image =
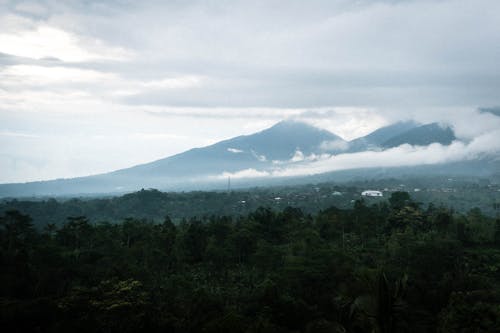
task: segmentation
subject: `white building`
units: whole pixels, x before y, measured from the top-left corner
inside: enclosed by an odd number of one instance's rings
[[[361,193],[362,196],[377,197],[383,197],[383,195],[381,191],[371,190],[366,190]]]

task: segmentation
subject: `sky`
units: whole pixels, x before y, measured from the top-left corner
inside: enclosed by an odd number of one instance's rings
[[[348,140],[364,135],[377,128],[399,120],[414,119],[421,122],[439,121],[450,124],[465,142],[483,142],[485,132],[488,144],[497,141],[498,117],[478,109],[500,106],[500,0],[426,0],[230,1],[91,1],[14,1],[0,0],[0,183],[40,180],[96,174],[147,162],[232,137],[262,130],[283,119],[297,119],[325,128]],[[469,148],[454,146],[457,152]],[[363,156],[367,161],[380,158]]]

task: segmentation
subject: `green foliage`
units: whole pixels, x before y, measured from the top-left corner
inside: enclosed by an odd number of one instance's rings
[[[399,191],[391,194],[389,201],[391,208],[399,210],[406,206],[410,206],[412,204],[411,199],[408,192]]]
[[[309,214],[316,214],[333,206],[344,209],[352,209],[355,203],[360,204],[360,193],[367,189],[384,189],[384,197],[393,196],[393,203],[400,208],[408,202],[411,206],[417,203],[430,206],[429,211],[445,206],[463,214],[478,206],[486,216],[495,216],[499,213],[500,201],[500,185],[475,179],[439,177],[420,177],[413,179],[394,179],[353,181],[347,184],[327,183],[254,188],[228,192],[163,192],[153,189],[142,190],[120,196],[110,197],[52,198],[0,199],[0,214],[13,210],[18,210],[32,217],[34,225],[40,230],[49,224],[61,225],[68,216],[85,216],[91,224],[106,221],[112,223],[120,223],[127,218],[152,220],[160,224],[167,214],[175,223],[195,217],[222,216],[246,216],[254,212],[260,207],[268,207],[275,212],[281,211],[288,205],[301,210],[305,216]],[[386,205],[384,198],[365,198],[364,206],[375,204]],[[411,199],[404,189],[419,189],[411,193]],[[278,196],[282,200],[275,200]]]
[[[18,211],[9,211],[0,217],[0,326],[8,331],[75,332],[347,332],[499,332],[500,254],[498,239],[499,222],[476,209],[461,215],[439,205],[423,210],[407,193],[395,192],[388,202],[356,201],[351,208],[329,207],[312,216],[293,206],[281,209],[258,208],[246,215],[192,217],[175,223],[167,216],[160,220],[126,218],[120,223],[92,222],[85,216],[77,215],[49,224],[43,229],[35,229],[29,216]],[[156,194],[145,191],[141,200],[151,200],[147,207],[153,209]]]
[[[488,290],[479,290],[468,292],[454,292],[450,297],[449,304],[442,311],[440,315],[440,322],[437,332],[462,332],[466,333],[473,332],[500,332],[500,295],[496,292],[492,292]]]
[[[75,287],[64,297],[58,301],[58,307],[63,319],[59,328],[68,331],[84,331],[84,329],[92,330],[95,328],[105,328],[105,330],[115,332],[136,332],[147,327],[146,311],[148,310],[148,295],[143,289],[142,283],[136,280],[130,279],[121,281],[115,279],[102,281],[95,287]]]

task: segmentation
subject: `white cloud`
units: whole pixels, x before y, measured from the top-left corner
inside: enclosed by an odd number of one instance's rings
[[[229,177],[237,179],[242,178],[252,178],[265,177],[270,175],[270,173],[266,171],[259,171],[255,169],[251,168],[247,169],[245,169],[240,171],[234,172],[224,172],[219,176],[218,176],[214,178],[224,179]]]
[[[27,138],[37,138],[40,136],[33,134],[20,132],[8,131],[1,131],[0,129],[0,136],[10,137]]]
[[[379,128],[388,124],[388,121],[385,115],[386,111],[371,107],[323,107],[321,108],[310,108],[298,114],[295,117],[315,126],[326,129],[346,140],[351,140],[366,135]]]
[[[313,153],[311,154],[304,159],[307,161],[315,161],[324,160],[329,158],[333,155],[327,153],[323,153],[318,155]]]
[[[0,71],[0,76],[2,79],[1,85],[15,86],[40,85],[44,86],[48,84],[80,82],[101,82],[105,81],[109,82],[117,79],[116,75],[109,73],[105,73],[94,70],[57,66],[52,67],[32,65],[12,65]]]
[[[290,161],[293,162],[299,162],[304,161],[304,155],[301,151],[297,149],[294,154]]]
[[[187,136],[183,135],[168,133],[158,133],[144,132],[140,132],[138,133],[134,133],[130,136],[133,138],[144,140],[184,140],[188,138]],[[102,136],[103,139],[106,136]]]
[[[258,160],[261,162],[266,162],[267,160],[266,156],[265,155],[261,155],[256,152],[253,150],[251,150],[252,155]]]
[[[143,87],[151,89],[175,89],[196,87],[201,85],[203,79],[201,77],[192,75],[184,76],[170,78],[166,78],[159,80],[155,80],[143,82],[140,83]]]
[[[48,13],[48,9],[44,6],[43,7],[40,3],[32,2],[21,2],[14,7],[18,11],[29,14],[38,16],[45,15]]]
[[[31,114],[41,114],[32,119],[41,123],[42,119],[50,114],[57,113],[64,113],[68,114],[68,122],[75,122],[71,115],[78,114],[99,114],[102,110],[102,101],[91,97],[88,93],[80,91],[31,91],[19,90],[15,91],[9,90],[9,91],[0,89],[0,99],[2,102],[0,109],[0,118],[5,118],[7,114],[24,110]]]
[[[239,149],[233,148],[228,148],[227,151],[233,153],[241,153],[244,151]]]
[[[3,33],[0,33],[0,52],[17,56],[35,59],[50,58],[55,58],[69,62],[78,62],[94,60],[125,60],[131,56],[131,53],[122,48],[115,48],[104,45],[102,41],[95,39],[89,39],[85,40],[72,33],[54,27],[46,26],[38,26],[37,29]]]
[[[341,140],[335,140],[331,141],[323,141],[320,145],[320,149],[324,151],[342,151],[346,150],[350,147],[349,146],[348,142]]]
[[[478,137],[467,143],[455,141],[450,145],[446,146],[436,143],[426,146],[413,146],[406,144],[383,151],[371,151],[333,155],[323,155],[319,157],[297,158],[301,163],[293,164],[273,163],[274,167],[270,170],[252,171],[245,170],[232,173],[240,178],[302,176],[312,175],[335,171],[364,168],[431,165],[468,160],[489,156],[497,156],[500,152],[500,130],[494,130]]]
[[[326,159],[304,164],[278,169],[272,172],[272,176],[289,176],[310,175],[333,171],[362,168],[377,167],[387,167],[410,166],[436,164],[471,159],[481,156],[500,153],[500,131],[495,131],[476,138],[471,143],[467,144],[457,141],[448,146],[435,143],[425,147],[410,146],[406,144],[402,146],[379,152],[372,151],[347,154],[336,155]]]
[[[58,101],[62,99],[67,103],[78,107],[66,108],[66,112],[79,112],[75,109],[85,112],[94,113],[96,109],[88,108],[84,109],[82,106],[92,103],[106,104],[113,103],[115,99],[124,96],[136,94],[146,90],[155,90],[164,91],[170,89],[176,90],[188,89],[201,84],[197,78],[189,77],[171,77],[156,81],[144,81],[124,78],[116,73],[84,68],[61,66],[47,66],[28,64],[17,64],[0,68],[0,94],[5,98],[3,102],[8,102],[10,107],[36,110],[40,110],[41,105],[47,105],[49,113],[57,110]],[[183,115],[181,110],[177,115]],[[86,99],[81,105],[82,98]],[[51,110],[50,105],[55,105]],[[144,107],[140,108],[144,110],[148,108]]]

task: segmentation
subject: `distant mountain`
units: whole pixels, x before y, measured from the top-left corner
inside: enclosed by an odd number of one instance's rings
[[[203,188],[207,177],[220,175],[224,172],[234,172],[246,169],[253,169],[262,170],[272,167],[274,161],[285,163],[289,162],[298,150],[305,156],[322,151],[321,144],[332,142],[347,144],[343,139],[332,133],[301,122],[291,121],[282,121],[267,129],[251,135],[240,136],[201,148],[195,148],[179,154],[152,162],[100,175],[48,181],[32,182],[24,184],[6,184],[0,185],[0,197],[11,196],[23,196],[93,194],[124,192],[150,187],[161,188],[196,188]]]
[[[399,122],[380,128],[369,134],[363,137],[353,140],[349,142],[349,151],[354,152],[381,148],[385,142],[391,139],[418,127],[420,125],[413,121],[407,121],[405,122]]]
[[[272,127],[252,135],[240,136],[205,147],[192,149],[176,155],[149,163],[117,171],[110,175],[128,176],[136,176],[145,175],[157,177],[162,176],[199,176],[217,173],[230,172],[251,168],[261,168],[272,164],[272,161],[289,161],[298,150],[305,155],[317,153],[324,142],[345,142],[342,138],[332,133],[301,122],[291,121],[282,121]]]
[[[108,173],[93,176],[18,184],[0,184],[0,197],[15,197],[63,195],[67,196],[112,194],[135,191],[144,188],[152,188],[174,190],[187,190],[223,188],[228,185],[223,172],[232,173],[246,171],[256,175],[282,168],[293,167],[298,164],[307,163],[325,153],[336,155],[353,153],[370,150],[382,150],[398,146],[402,144],[425,145],[437,142],[446,145],[456,139],[452,129],[435,124],[420,125],[414,122],[402,122],[381,128],[364,137],[348,142],[333,133],[300,122],[284,121],[258,133],[228,139],[206,147],[192,149],[176,155],[148,163]],[[441,164],[422,168],[412,167],[388,168],[356,168],[312,176],[283,177],[281,180],[270,177],[258,180],[254,178],[241,179],[237,182],[242,186],[259,186],[277,182],[288,181],[297,183],[325,177],[330,180],[361,176],[376,177],[393,173],[410,174],[419,170],[430,173],[449,172],[451,169]],[[456,174],[475,174],[483,176],[492,173],[499,164],[495,159],[495,163],[479,163],[483,168],[470,167],[473,162],[456,162],[452,168]]]
[[[487,107],[479,108],[479,111],[482,113],[489,113],[498,117],[500,117],[500,106],[495,106],[497,107]]]
[[[435,122],[430,124],[424,125],[410,129],[409,130],[387,140],[381,144],[382,147],[387,148],[391,148],[399,146],[403,144],[407,144],[421,146],[425,146],[434,143],[439,143],[443,145],[450,145],[456,138],[453,131],[450,127],[443,127]]]

